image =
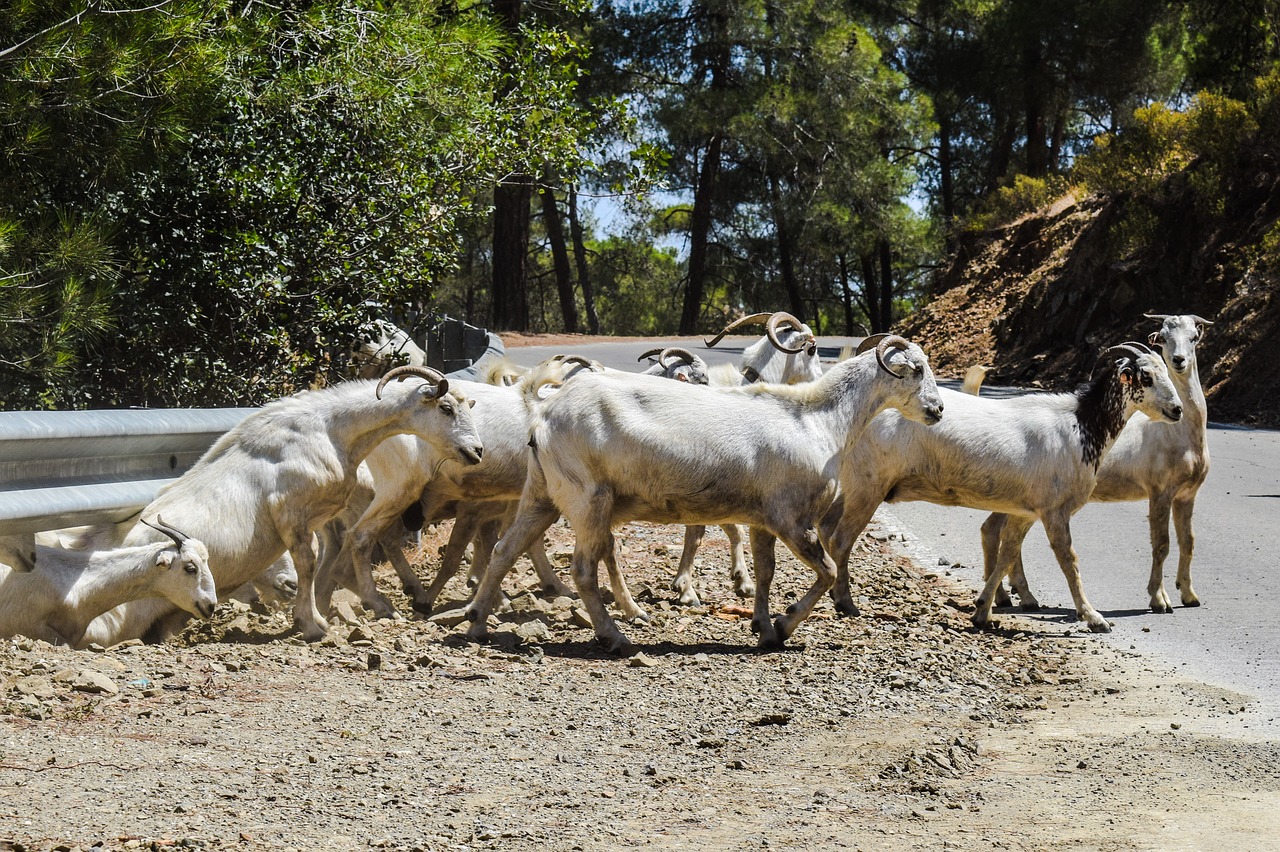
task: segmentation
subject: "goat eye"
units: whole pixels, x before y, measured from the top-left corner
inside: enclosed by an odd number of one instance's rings
[[[189,563],[184,565],[184,569],[187,574],[192,575],[197,574],[197,567]]]
[[[1153,379],[1149,371],[1144,370],[1141,374],[1141,382],[1143,386],[1148,387],[1153,386]]]
[[[447,416],[452,416],[454,413],[454,409],[451,407],[453,406],[445,405],[440,406],[440,410],[443,414]]]

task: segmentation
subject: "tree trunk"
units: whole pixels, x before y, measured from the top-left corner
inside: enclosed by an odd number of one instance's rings
[[[594,292],[590,279],[583,230],[578,214],[576,188],[570,186],[568,194],[568,208],[571,238],[573,243],[578,282],[582,293],[589,332],[594,335],[600,335],[600,324],[594,297]]]
[[[697,332],[708,269],[707,264],[708,249],[712,220],[712,203],[721,162],[723,138],[721,134],[716,133],[711,136],[699,174],[690,222],[690,242],[689,271],[679,331],[683,335],[691,335]]]
[[[553,189],[548,186],[541,189],[544,215],[544,222],[552,252],[553,262],[562,317],[565,331],[571,333],[579,332],[578,316],[570,262],[565,239],[562,220]]]
[[[689,272],[679,329],[679,334],[690,335],[697,331],[708,274],[708,249],[713,219],[712,215],[722,157],[724,137],[721,129],[712,116],[712,130],[708,138],[694,193],[694,202],[690,220],[690,252],[688,266]],[[716,95],[728,86],[728,72],[731,58],[727,32],[727,22],[723,13],[708,11],[708,68],[710,75],[709,90],[712,94],[711,102],[716,104]]]
[[[945,248],[946,255],[952,255],[956,247],[955,232],[955,209],[953,169],[953,157],[951,143],[951,114],[938,114],[939,130],[939,152],[938,156]]]
[[[493,323],[496,330],[528,331],[529,315],[527,273],[527,251],[530,223],[530,188],[527,184],[503,183],[495,188],[494,197],[493,270]]]
[[[514,176],[496,186],[494,192],[493,266],[492,309],[494,327],[499,330],[527,331],[529,318],[527,262],[530,221],[531,182],[524,176]],[[513,40],[518,39],[522,0],[491,0],[494,14],[501,26]],[[508,67],[501,89],[502,95],[511,90],[514,84]]]
[[[881,326],[880,318],[878,278],[876,272],[874,254],[862,255],[861,261],[863,284],[863,292],[872,333],[878,333],[887,330]]]
[[[849,336],[854,336],[853,294],[851,288],[846,255],[842,252],[837,255],[841,287],[841,298],[844,315],[844,333]]]
[[[788,297],[790,312],[803,323],[806,319],[805,307],[795,272],[791,241],[791,236],[783,209],[780,182],[770,166],[769,182],[775,230],[777,238],[780,270]]]
[[[1031,177],[1042,177],[1047,173],[1048,159],[1044,87],[1042,79],[1042,59],[1041,52],[1038,47],[1029,49],[1024,53],[1023,68],[1026,150],[1026,174]]]
[[[879,305],[881,317],[880,322],[880,331],[889,331],[893,323],[893,293],[892,270],[892,256],[890,242],[886,239],[881,239],[878,246],[879,250],[881,271]]]

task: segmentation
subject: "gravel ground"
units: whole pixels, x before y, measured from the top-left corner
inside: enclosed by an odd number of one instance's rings
[[[351,597],[338,597],[331,638],[309,647],[289,635],[287,614],[231,603],[169,644],[76,652],[25,639],[0,642],[0,849],[142,848],[520,850],[703,849],[825,849],[1230,850],[1276,848],[1280,834],[1280,733],[1244,696],[1187,680],[1070,625],[1044,625],[1001,614],[999,629],[975,634],[967,622],[973,592],[958,586],[943,566],[919,566],[901,556],[892,531],[874,525],[855,555],[863,616],[838,619],[826,601],[781,653],[756,653],[747,608],[731,594],[726,540],[709,530],[699,578],[702,608],[680,608],[666,587],[679,556],[680,528],[633,524],[620,531],[623,569],[652,621],[624,627],[637,652],[624,659],[601,653],[573,599],[543,600],[527,563],[506,584],[513,596],[490,645],[470,644],[450,611],[428,620],[369,621]],[[774,609],[782,609],[812,578],[781,548]],[[447,523],[409,552],[419,565],[433,565]],[[559,565],[567,564],[569,531],[555,527],[548,546]],[[467,591],[456,579],[445,595],[460,606]]]

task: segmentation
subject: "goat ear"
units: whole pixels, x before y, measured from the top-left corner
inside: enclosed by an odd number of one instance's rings
[[[156,558],[156,565],[167,568],[172,567],[176,554],[174,551],[166,548],[159,553]]]
[[[1120,358],[1116,363],[1119,382],[1123,385],[1129,385],[1133,383],[1134,379],[1134,370],[1132,361],[1128,358]]]
[[[678,381],[687,383],[689,380],[686,374],[680,373],[675,376]]]
[[[1148,335],[1148,341],[1149,345],[1154,346],[1160,345],[1160,331],[1152,332]]]
[[[473,408],[476,404],[476,400],[473,398],[466,401],[468,402],[468,406],[469,408]]]

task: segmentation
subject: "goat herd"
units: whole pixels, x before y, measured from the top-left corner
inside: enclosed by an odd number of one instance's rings
[[[415,364],[395,367],[377,380],[357,380],[273,401],[220,438],[192,468],[156,497],[131,524],[47,534],[3,557],[0,567],[0,636],[19,634],[79,647],[170,635],[189,616],[209,617],[218,600],[255,581],[292,595],[295,627],[308,642],[325,637],[329,599],[338,584],[353,589],[378,617],[399,617],[373,581],[369,560],[380,543],[418,611],[429,612],[473,543],[472,571],[480,583],[467,609],[470,637],[483,639],[505,577],[521,554],[529,554],[546,590],[568,594],[543,551],[543,533],[562,516],[576,535],[571,577],[600,642],[616,651],[628,642],[602,600],[597,578],[600,561],[607,568],[617,611],[627,620],[645,619],[618,567],[612,529],[627,520],[686,524],[685,550],[673,586],[683,603],[698,603],[692,582],[693,557],[707,524],[724,525],[732,547],[735,590],[754,599],[752,626],[764,648],[781,646],[827,592],[841,613],[856,614],[848,570],[851,549],[879,503],[914,499],[992,511],[982,530],[986,581],[971,616],[975,627],[987,625],[993,603],[1007,604],[1006,575],[1024,608],[1037,606],[1021,568],[1021,542],[1036,519],[1042,522],[1081,617],[1095,633],[1110,629],[1085,596],[1070,535],[1070,517],[1089,500],[1150,500],[1152,556],[1149,592],[1153,611],[1171,610],[1162,580],[1171,511],[1180,549],[1177,582],[1183,605],[1199,604],[1191,585],[1192,504],[1208,469],[1205,404],[1194,350],[1207,321],[1193,315],[1158,316],[1148,343],[1123,342],[1100,353],[1089,381],[1072,393],[1034,393],[1000,400],[938,388],[923,350],[898,335],[875,335],[824,373],[810,327],[786,313],[745,316],[707,344],[746,322],[764,322],[766,332],[734,366],[711,368],[687,349],[651,350],[645,373],[617,372],[576,356],[559,356],[525,372],[503,361],[489,365],[486,382],[457,381]],[[400,548],[401,516],[416,507],[426,522],[457,519],[434,581],[425,588]],[[816,575],[809,591],[774,618],[769,607],[778,538]],[[747,573],[739,524],[747,526],[755,577]]]

